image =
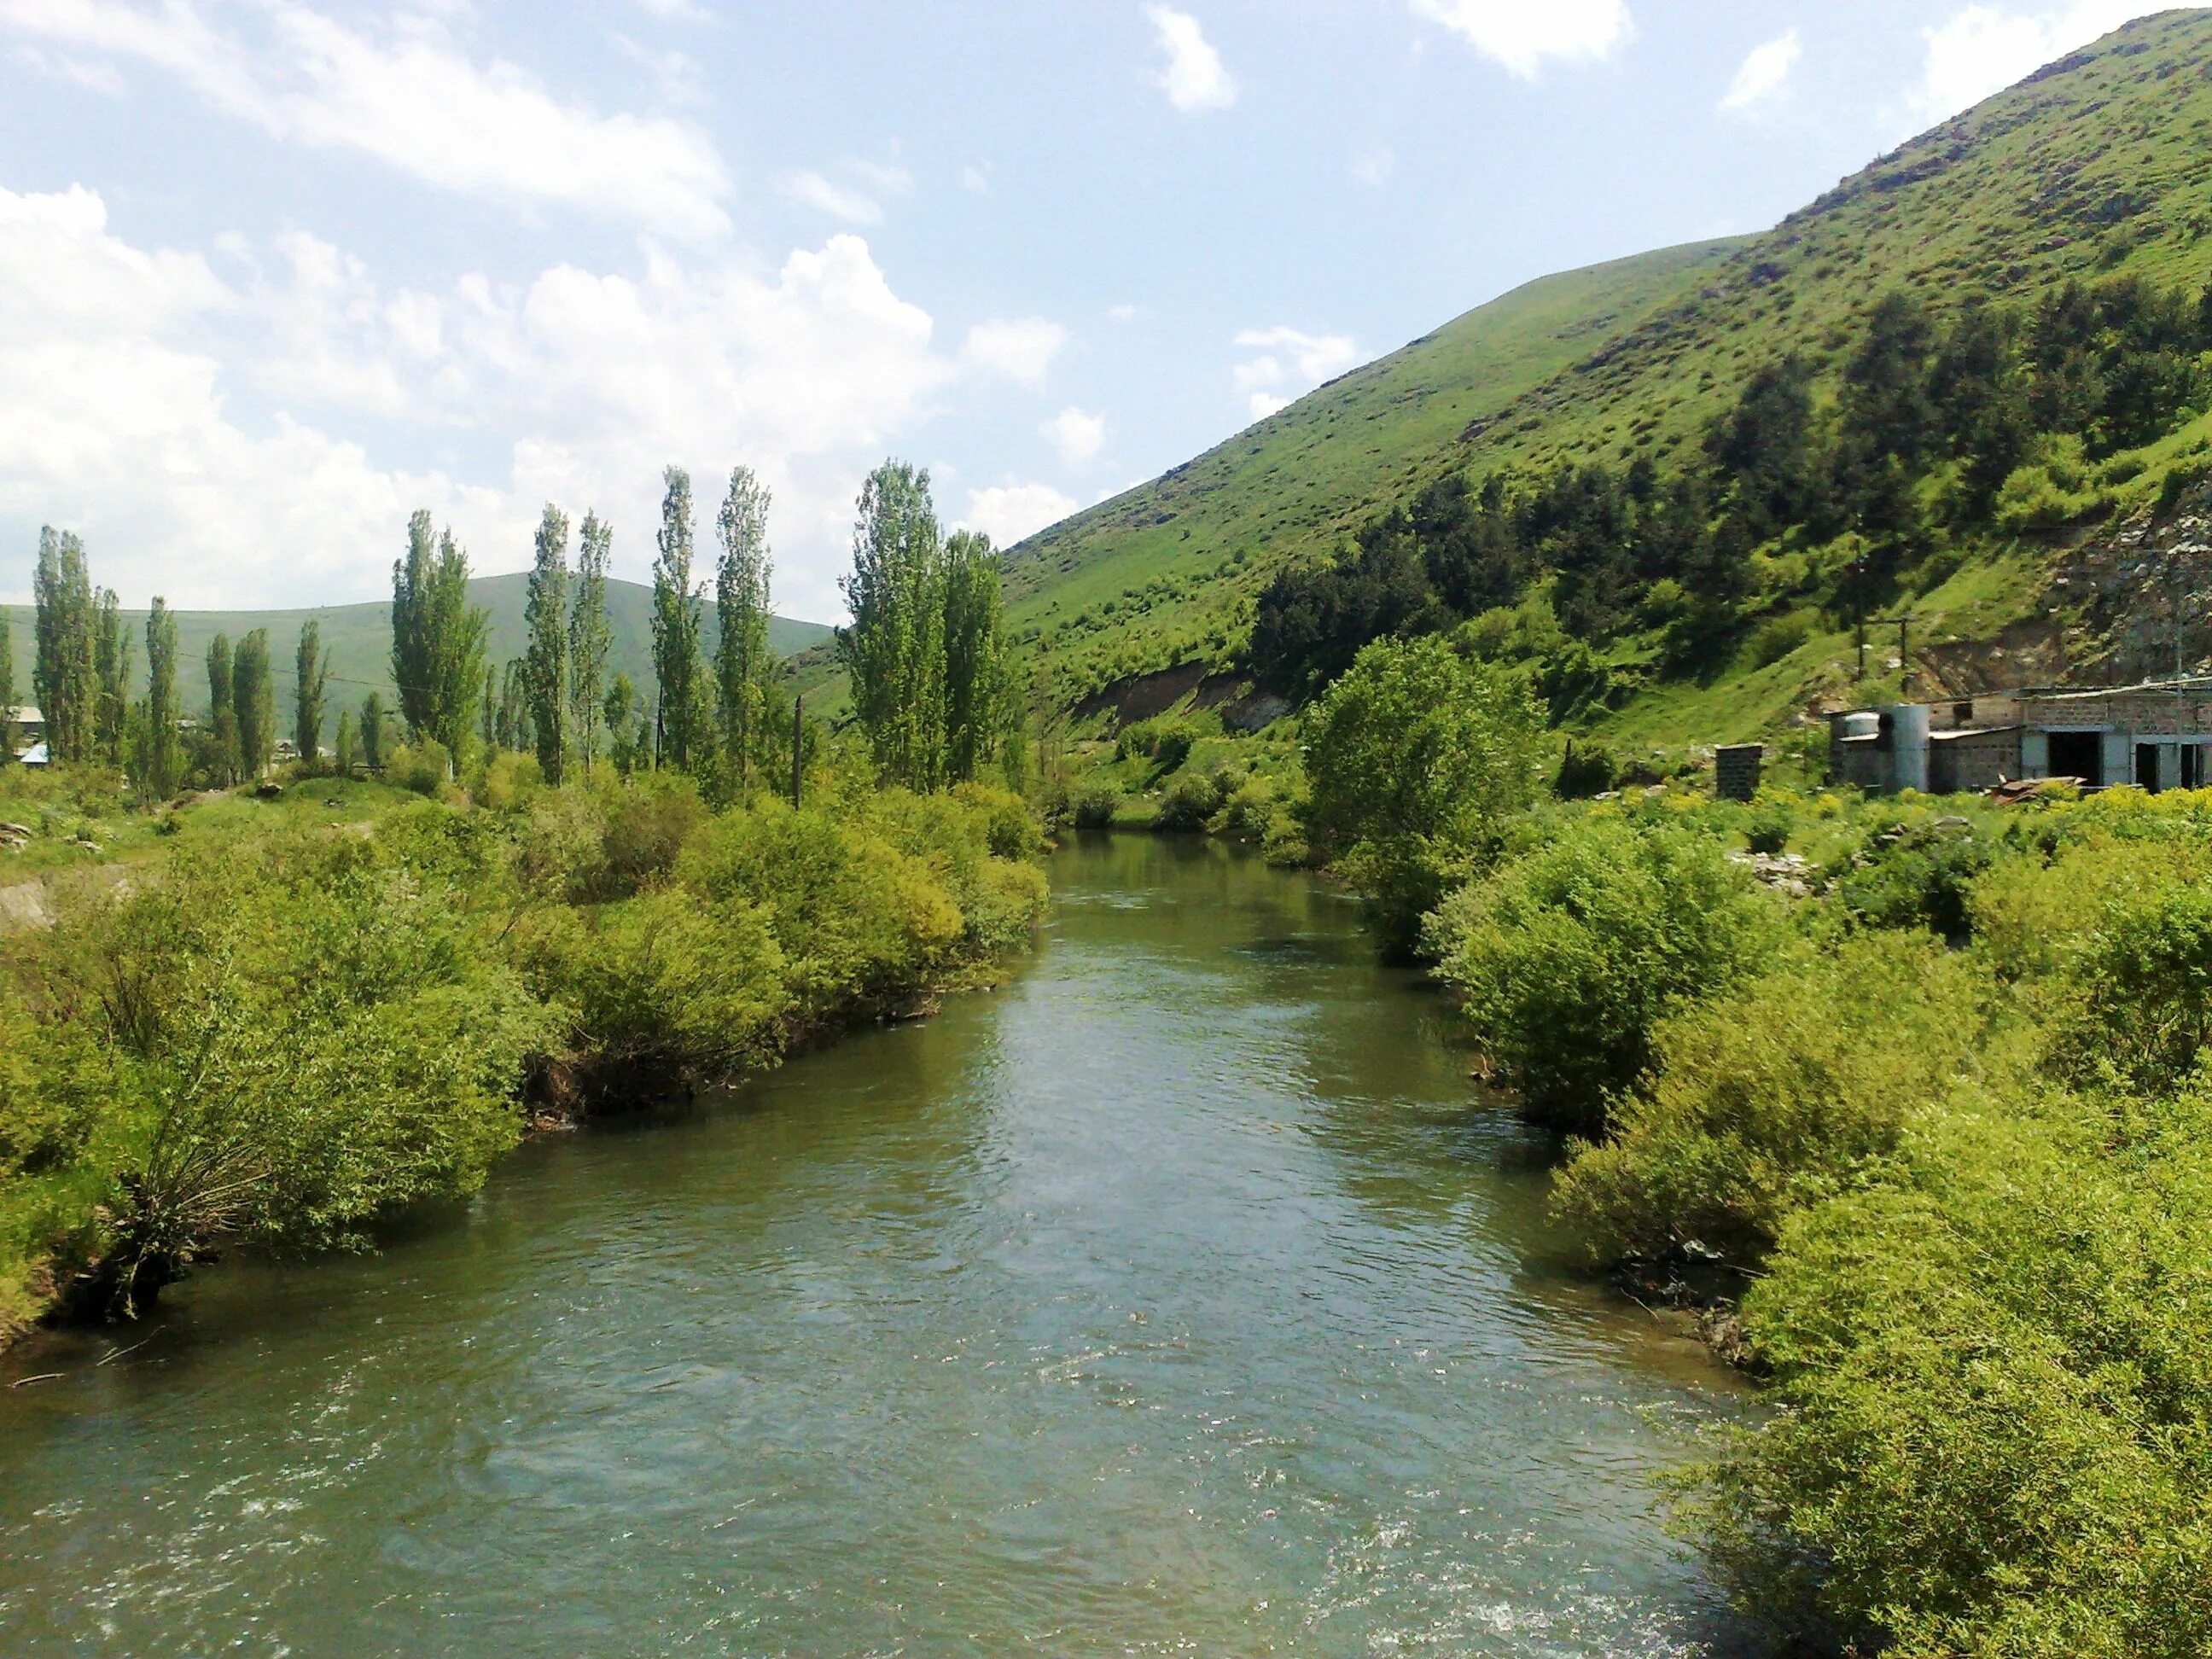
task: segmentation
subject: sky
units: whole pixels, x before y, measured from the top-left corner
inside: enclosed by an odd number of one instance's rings
[[[185,608],[301,605],[381,598],[416,507],[449,523],[483,574],[525,568],[544,503],[611,520],[616,575],[647,577],[665,465],[693,473],[702,570],[711,561],[713,510],[737,464],[769,484],[779,611],[835,622],[860,478],[890,455],[928,466],[942,518],[1009,543],[1191,457],[1334,376],[1541,274],[1676,243],[1763,228],[1902,140],[2154,6],[2106,0],[0,0],[0,599],[25,599],[42,523],[82,534],[96,582]]]

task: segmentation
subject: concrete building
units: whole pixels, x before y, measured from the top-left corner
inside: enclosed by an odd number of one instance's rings
[[[1849,712],[1831,716],[1830,779],[1875,790],[1914,789],[1932,793],[1984,790],[2013,780],[2069,777],[2091,788],[2130,783],[2148,790],[2203,787],[2210,780],[2207,750],[2212,748],[2212,678],[2191,678],[2100,690],[2033,689]]]

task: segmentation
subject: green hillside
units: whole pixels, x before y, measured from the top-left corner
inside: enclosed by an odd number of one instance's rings
[[[1975,301],[2025,312],[2068,283],[2138,277],[2167,290],[2201,287],[2212,262],[2212,13],[2189,10],[2141,20],[1899,148],[1763,234],[1643,256],[1532,283],[1328,386],[1161,478],[1054,526],[1010,552],[1008,585],[1017,637],[1045,652],[1064,695],[1075,699],[1129,676],[1199,660],[1225,667],[1242,647],[1254,594],[1284,562],[1332,555],[1362,522],[1445,477],[1539,478],[1566,461],[1684,467],[1754,372],[1796,354],[1810,366],[1819,406],[1832,404],[1837,370],[1882,295],[1911,295],[1940,326]],[[2212,427],[2185,408],[2158,442],[2101,460],[2072,532],[2025,539],[1946,529],[1948,562],[1905,592],[1928,644],[1965,662],[1976,645],[2035,620],[2062,544],[2089,533],[2107,509],[2148,505],[2174,466],[2197,469]],[[1804,609],[1808,637],[1759,669],[1749,649],[1726,673],[1650,689],[1605,719],[1638,738],[1728,738],[1771,728],[1813,696],[1838,694],[1846,642],[1834,617],[1777,587],[1773,602]]]
[[[390,665],[390,603],[378,602],[282,611],[177,612],[182,690],[187,713],[205,714],[209,700],[204,664],[208,646],[219,632],[234,641],[255,627],[270,631],[276,696],[280,708],[288,707],[295,685],[295,655],[300,629],[311,617],[318,622],[330,659],[331,708],[355,706],[373,690],[396,707]],[[652,687],[650,616],[653,590],[641,584],[611,579],[607,584],[607,607],[613,636],[609,673],[627,672],[642,690]],[[498,665],[524,652],[527,575],[519,573],[473,579],[469,585],[471,598],[491,615],[489,660]],[[770,623],[770,646],[787,656],[827,638],[832,630],[826,625],[775,617]],[[28,607],[11,607],[9,611],[20,694],[27,701],[33,617]],[[144,678],[143,612],[128,613],[138,690],[143,692]],[[706,604],[703,636],[710,651],[715,636],[715,606]]]

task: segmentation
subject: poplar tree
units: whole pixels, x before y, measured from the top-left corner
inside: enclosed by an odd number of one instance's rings
[[[219,632],[210,643],[206,661],[210,701],[210,768],[218,787],[238,782],[240,765],[232,650],[228,636]]]
[[[82,543],[76,533],[42,527],[34,582],[35,647],[33,684],[46,728],[49,757],[56,763],[86,761],[93,753],[98,688],[94,661],[93,597]]]
[[[637,713],[637,698],[634,685],[627,672],[617,672],[606,694],[604,708],[605,723],[610,735],[611,757],[619,774],[627,779],[639,763],[639,750],[643,738],[633,729]]]
[[[588,781],[604,715],[605,676],[611,643],[611,632],[605,609],[606,568],[611,548],[611,527],[588,511],[580,531],[578,562],[568,625],[568,656],[571,726],[585,775]]]
[[[321,648],[319,622],[312,617],[303,623],[299,637],[295,661],[297,680],[294,738],[301,766],[310,771],[319,768],[319,738],[325,714],[328,666],[326,653]]]
[[[499,695],[499,672],[495,665],[487,663],[485,667],[482,703],[479,713],[479,729],[482,743],[487,750],[495,755],[499,749],[520,746],[513,741],[511,732],[503,722]]]
[[[1002,627],[1000,558],[985,534],[959,531],[948,538],[945,548],[944,611],[945,678],[945,780],[953,783],[969,781],[996,755],[1007,720],[1008,684]]]
[[[854,708],[878,766],[891,781],[925,791],[942,781],[945,692],[944,589],[939,531],[930,495],[928,473],[903,462],[888,461],[868,475],[859,500],[852,573],[840,580],[854,620],[836,635],[836,651],[849,676]]]
[[[529,709],[524,660],[516,657],[505,663],[499,686],[495,724],[502,745],[520,750],[532,746],[529,727]]]
[[[179,708],[176,684],[178,650],[176,620],[161,596],[152,598],[145,625],[149,682],[143,729],[143,754],[138,769],[142,790],[149,799],[165,800],[175,793],[183,773],[178,730]]]
[[[373,775],[380,774],[385,764],[386,712],[380,694],[372,690],[362,701],[360,726],[362,762],[367,771]]]
[[[334,741],[336,769],[339,776],[350,779],[354,775],[356,757],[354,719],[351,710],[341,709]]]
[[[97,596],[94,635],[94,677],[97,687],[94,710],[94,746],[98,759],[106,765],[121,769],[126,759],[131,714],[129,684],[131,665],[131,643],[123,624],[118,596],[112,589],[100,589]]]
[[[241,637],[233,655],[232,672],[234,715],[240,770],[246,781],[260,779],[270,763],[275,738],[275,712],[267,629],[255,629]]]
[[[741,786],[749,786],[769,700],[772,660],[769,642],[771,561],[766,526],[771,495],[746,466],[734,467],[716,525],[720,547],[716,583],[718,633],[715,656],[716,691],[725,755]]]
[[[8,607],[0,606],[0,768],[15,761],[16,744],[19,740],[12,639],[12,616]]]
[[[693,520],[690,481],[686,471],[672,465],[665,472],[665,489],[653,575],[653,653],[659,697],[657,763],[686,771],[705,758],[699,723],[703,690],[700,662],[701,604],[693,582]]]
[[[527,645],[525,655],[526,686],[541,771],[548,785],[561,783],[568,735],[568,637],[569,574],[566,559],[569,526],[568,516],[550,502],[545,506],[535,540],[535,559],[528,580],[526,615]]]
[[[447,529],[433,539],[430,514],[418,511],[410,520],[407,555],[394,564],[392,665],[410,738],[430,737],[443,745],[456,763],[470,736],[482,689],[489,614],[468,600],[468,558]]]

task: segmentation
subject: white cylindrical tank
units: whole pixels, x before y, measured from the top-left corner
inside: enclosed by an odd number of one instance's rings
[[[1929,789],[1929,710],[1923,705],[1899,704],[1884,710],[1891,725],[1894,785],[1899,789],[1909,788],[1923,793]]]

